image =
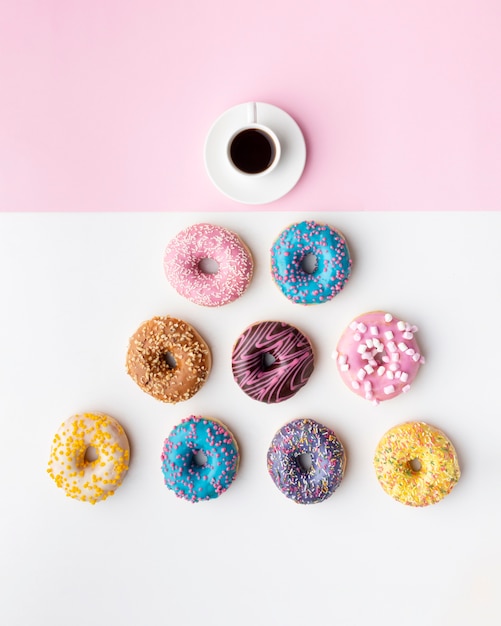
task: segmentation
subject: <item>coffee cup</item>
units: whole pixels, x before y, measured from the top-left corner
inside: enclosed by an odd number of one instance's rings
[[[279,163],[281,155],[280,141],[274,132],[268,127],[258,122],[257,115],[257,103],[251,101],[247,106],[247,123],[232,134],[227,145],[227,158],[232,168],[241,175],[252,177],[259,177],[271,173]]]

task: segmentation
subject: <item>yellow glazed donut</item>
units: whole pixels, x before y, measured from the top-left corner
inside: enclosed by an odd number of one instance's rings
[[[402,424],[391,429],[384,435],[377,447],[374,459],[374,465],[377,477],[384,491],[401,503],[417,507],[423,507],[438,502],[450,492],[460,478],[460,471],[456,452],[451,442],[441,430],[421,422],[411,422]]]
[[[122,426],[113,418],[101,413],[85,413],[74,415],[62,424],[54,437],[47,471],[58,487],[62,488],[69,497],[94,504],[111,496],[120,485],[128,470],[130,453],[128,439]],[[96,458],[92,461],[90,451],[95,453]]]

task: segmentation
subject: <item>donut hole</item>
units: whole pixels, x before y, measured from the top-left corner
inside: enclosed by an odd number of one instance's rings
[[[84,462],[87,463],[92,463],[98,459],[99,455],[96,449],[92,446],[88,446],[85,451],[84,456]]]
[[[388,360],[388,358],[386,352],[382,351],[376,351],[372,356],[372,357],[376,362],[378,366],[385,365],[387,364]],[[386,361],[385,359],[386,356]]]
[[[207,463],[207,456],[202,450],[198,450],[194,452],[193,457],[193,464],[198,467],[204,467]]]
[[[217,274],[219,270],[219,263],[214,259],[208,257],[201,259],[198,263],[198,268],[201,273],[206,274],[212,275],[213,274]]]
[[[307,253],[302,259],[300,263],[300,267],[305,273],[309,274],[313,274],[317,270],[318,266],[318,260],[315,254],[311,253]]]
[[[164,364],[169,370],[173,370],[177,368],[177,364],[176,360],[174,356],[171,352],[167,351],[161,355],[161,360]]]
[[[409,461],[409,466],[412,472],[416,473],[419,472],[422,468],[422,464],[418,458],[413,459]]]
[[[272,353],[266,352],[267,353],[263,353],[261,358],[262,362],[261,364],[262,366],[262,370],[264,371],[268,370],[272,367],[276,360],[276,359]]]
[[[301,471],[305,473],[309,473],[312,468],[312,457],[311,453],[308,452],[300,454],[296,457],[296,461]]]

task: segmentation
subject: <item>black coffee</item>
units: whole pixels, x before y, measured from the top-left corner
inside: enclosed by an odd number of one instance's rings
[[[275,150],[274,145],[270,137],[258,129],[246,129],[236,135],[233,140],[230,147],[230,157],[235,166],[243,172],[250,174],[256,174],[265,171],[272,163],[275,157]]]

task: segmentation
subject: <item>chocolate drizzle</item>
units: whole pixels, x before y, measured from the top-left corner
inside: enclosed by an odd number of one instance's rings
[[[247,328],[237,341],[234,347],[232,357],[232,367],[234,379],[243,391],[253,399],[270,404],[281,402],[293,396],[305,385],[314,369],[314,357],[312,347],[308,338],[296,328],[284,322],[267,321],[254,324]],[[270,354],[272,358],[264,358]]]

